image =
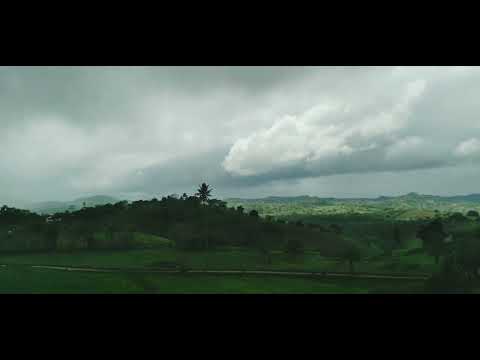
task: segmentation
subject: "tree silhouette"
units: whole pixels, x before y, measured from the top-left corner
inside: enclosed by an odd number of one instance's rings
[[[473,210],[471,210],[467,212],[467,216],[473,217],[477,217],[478,218],[480,216],[478,212],[479,211]]]
[[[439,264],[440,257],[444,252],[445,248],[445,244],[444,240],[447,235],[443,229],[443,225],[441,221],[437,219],[429,223],[424,225],[419,228],[416,234],[417,238],[421,239],[423,243],[423,247],[430,255],[434,256],[436,264]]]
[[[342,234],[343,232],[343,230],[341,226],[337,224],[331,224],[330,227],[330,229],[334,232],[338,234]]]
[[[206,202],[210,198],[212,189],[208,184],[204,183],[202,183],[199,187],[196,194],[195,194],[202,202]]]
[[[393,231],[393,240],[396,247],[401,247],[401,241],[400,230],[398,226],[396,225],[395,224]]]
[[[304,244],[299,238],[295,237],[293,238],[289,238],[286,243],[285,250],[288,254],[295,256],[304,252]]]
[[[197,191],[196,195],[200,201],[200,202],[204,204],[208,202],[211,195],[212,188],[207,184],[204,181],[199,187]],[[210,229],[209,218],[209,214],[203,214],[202,218],[203,228],[203,233],[205,244],[205,249],[207,249],[207,251],[209,247]]]
[[[341,254],[342,258],[349,263],[349,269],[350,273],[354,273],[355,272],[354,267],[354,263],[362,259],[362,254],[361,250],[356,244],[352,243],[348,243],[347,246]]]
[[[456,262],[460,268],[465,274],[467,278],[471,278],[478,277],[479,273],[480,265],[480,247],[478,243],[478,239],[472,238],[468,238],[459,240],[456,249],[455,253],[456,257],[455,258]]]

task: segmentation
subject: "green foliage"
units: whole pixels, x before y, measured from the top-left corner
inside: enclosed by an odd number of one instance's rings
[[[465,222],[469,220],[463,215],[463,214],[459,212],[456,212],[449,216],[448,220],[452,222]]]
[[[285,249],[286,253],[292,255],[296,255],[300,254],[304,252],[304,245],[301,240],[302,239],[296,238],[289,238],[286,243],[286,245]]]
[[[211,189],[209,185],[205,183],[202,183],[199,187],[196,194],[202,202],[206,202],[210,198],[212,189]]]
[[[406,281],[394,284],[390,281],[378,280],[351,279],[342,281],[334,280],[327,280],[318,281],[318,279],[277,277],[273,276],[252,277],[238,276],[201,275],[195,276],[185,275],[151,274],[99,273],[86,273],[49,270],[31,270],[20,268],[0,270],[0,293],[30,294],[67,293],[110,293],[114,294],[133,293],[280,293],[325,293],[414,292],[419,291],[417,282]]]
[[[363,255],[362,250],[359,246],[352,242],[347,242],[344,249],[340,254],[342,258],[343,259],[349,263],[349,270],[352,274],[355,272],[354,267],[354,263],[359,261],[362,259]]]
[[[439,261],[440,256],[444,254],[446,249],[445,244],[445,239],[447,235],[444,230],[442,222],[437,219],[429,223],[422,225],[419,229],[416,236],[422,240],[424,249],[430,254],[435,257],[437,264]]]
[[[478,211],[474,210],[470,210],[467,212],[467,216],[478,218],[480,216]]]
[[[252,210],[249,212],[249,216],[258,218],[259,216],[259,215],[258,211],[254,210]]]
[[[64,260],[68,266],[70,261],[82,261],[81,251],[103,250],[107,263],[116,265],[115,259],[128,262],[130,266],[152,266],[156,264],[175,263],[188,268],[232,268],[328,271],[345,271],[345,262],[349,263],[349,272],[432,272],[439,268],[431,257],[447,259],[452,252],[455,256],[456,270],[473,278],[478,270],[478,241],[479,223],[470,219],[449,222],[442,212],[435,221],[411,220],[396,220],[406,214],[429,214],[427,209],[401,209],[385,206],[390,200],[375,202],[325,200],[321,202],[310,199],[297,199],[300,203],[290,203],[280,199],[271,199],[257,208],[247,203],[239,203],[237,207],[227,207],[230,203],[210,198],[211,189],[207,184],[204,195],[192,196],[169,196],[157,199],[128,202],[124,201],[55,214],[49,218],[26,211],[4,207],[0,209],[0,251],[24,251],[43,250],[72,253],[72,257]],[[107,261],[109,251],[116,249],[124,251],[141,248],[153,250],[137,253],[128,260],[117,253]],[[447,233],[452,233],[457,241],[448,245],[443,242]],[[417,199],[414,195],[401,199],[406,203],[414,203]],[[55,258],[52,252],[43,262],[47,263]],[[292,258],[302,259],[293,263]]]
[[[455,232],[455,241],[452,254],[453,253],[455,264],[459,270],[471,279],[480,277],[480,239],[479,228],[477,227],[473,232]]]
[[[426,292],[437,293],[470,293],[473,288],[473,284],[466,275],[457,265],[455,257],[451,255],[445,258],[442,265],[441,270],[428,279],[425,285]]]

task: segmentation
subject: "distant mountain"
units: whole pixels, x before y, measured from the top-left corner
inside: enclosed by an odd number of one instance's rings
[[[71,211],[75,211],[81,209],[84,205],[87,207],[93,207],[98,205],[113,204],[121,200],[119,200],[111,196],[99,195],[79,198],[72,201],[63,202],[57,201],[40,202],[31,204],[25,207],[29,210],[39,213],[50,214],[58,212]]]
[[[84,203],[88,206],[104,205],[109,203],[113,204],[121,200],[119,200],[115,198],[110,196],[100,195],[95,195],[97,196],[85,197],[79,198],[73,201],[72,200],[72,204],[76,204],[81,205]]]
[[[447,197],[450,201],[463,202],[472,202],[477,203],[475,202],[480,202],[480,194],[469,194],[471,195],[455,196]]]

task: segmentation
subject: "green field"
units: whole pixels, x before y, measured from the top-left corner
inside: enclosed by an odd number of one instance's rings
[[[261,275],[219,275],[185,274],[131,273],[126,272],[106,273],[93,273],[40,269],[32,269],[30,265],[80,266],[102,268],[117,268],[122,269],[163,267],[167,264],[181,264],[193,269],[291,270],[308,271],[348,271],[348,266],[343,262],[333,259],[324,258],[313,251],[293,259],[280,252],[272,253],[272,264],[263,264],[261,255],[253,251],[245,249],[227,249],[216,251],[190,252],[180,251],[173,248],[165,248],[121,251],[82,251],[67,253],[11,254],[0,256],[0,263],[8,266],[0,268],[0,292],[9,293],[195,293],[369,293],[374,292],[387,293],[420,292],[423,287],[423,281],[414,280],[356,279],[342,278],[338,279]],[[408,262],[391,259],[357,263],[356,272],[395,273],[416,272],[433,268],[432,260],[419,253],[418,255],[398,256],[406,259],[411,257],[409,266]]]
[[[49,270],[30,270],[17,268],[0,270],[0,293],[372,293],[388,293],[419,292],[422,288],[422,283],[417,281],[396,281],[352,279],[333,280],[323,279],[293,278],[282,278],[273,276],[197,275],[134,274],[112,273],[84,273]]]
[[[343,261],[321,256],[318,252],[310,251],[292,258],[281,251],[272,252],[270,265],[265,263],[260,253],[246,249],[233,249],[202,251],[181,251],[174,248],[162,248],[160,249],[148,249],[121,251],[82,251],[67,253],[14,254],[0,255],[0,263],[5,264],[80,266],[120,268],[147,268],[162,267],[166,264],[176,264],[193,269],[283,270],[348,272],[348,265]],[[382,257],[369,261],[362,261],[355,264],[355,270],[359,272],[386,273],[428,273],[437,270],[433,258],[424,254],[409,255],[401,254],[387,258]]]

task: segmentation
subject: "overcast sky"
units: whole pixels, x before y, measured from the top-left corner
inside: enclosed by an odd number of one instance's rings
[[[68,200],[81,196],[104,194],[123,198],[156,197],[173,193],[192,193],[198,183],[205,181],[213,185],[217,197],[257,197],[273,195],[308,195],[345,197],[395,195],[411,192],[446,195],[453,194],[480,193],[480,68],[471,67],[120,67],[0,67],[0,203],[15,204],[27,201]]]

